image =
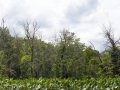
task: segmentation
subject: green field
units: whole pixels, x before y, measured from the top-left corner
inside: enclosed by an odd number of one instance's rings
[[[87,79],[89,78],[79,80],[71,79],[47,79],[43,78],[35,79],[29,79],[17,80],[2,78],[0,78],[0,90],[120,90],[120,77],[116,77],[118,78],[93,78]]]

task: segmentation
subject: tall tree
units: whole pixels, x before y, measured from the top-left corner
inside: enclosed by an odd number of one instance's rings
[[[31,22],[26,22],[23,26],[24,28],[27,41],[25,42],[28,42],[28,45],[30,49],[31,63],[31,73],[34,77],[34,69],[33,71],[34,67],[34,59],[35,59],[34,55],[35,51],[34,53],[35,48],[36,34],[36,33],[39,29],[39,24],[38,26],[37,22],[29,23]]]
[[[61,73],[60,71],[61,75],[61,77],[68,78],[66,77],[75,76],[76,78],[77,74],[79,77],[80,73],[79,73],[80,71],[80,64],[83,64],[81,63],[83,59],[84,60],[83,58],[84,54],[83,56],[84,52],[83,54],[84,47],[84,44],[83,44],[79,42],[79,38],[76,38],[75,34],[71,32],[70,32],[67,30],[63,30],[60,34],[59,39],[58,46],[57,44],[58,52],[58,60],[61,60],[59,61],[61,70],[60,69]]]
[[[111,58],[111,62],[113,65],[113,74],[118,75],[120,75],[120,51],[119,44],[120,42],[119,41],[120,39],[116,40],[115,39],[113,32],[112,34],[112,30],[111,25],[109,28],[105,28],[105,32],[104,32],[106,40],[107,38],[107,43],[110,49],[111,49],[110,52]]]
[[[15,67],[15,63],[17,62],[15,54],[13,48],[12,43],[13,39],[14,38],[10,35],[9,30],[5,25],[5,21],[3,19],[2,22],[0,29],[0,52],[1,50],[4,54],[5,55],[2,61],[2,64],[6,66],[6,68],[7,72],[6,72],[10,78],[10,76],[15,76],[16,72],[16,71],[14,67]]]

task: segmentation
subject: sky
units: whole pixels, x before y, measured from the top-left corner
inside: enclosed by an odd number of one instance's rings
[[[40,33],[42,33],[43,40],[50,41],[54,40],[54,37],[56,33],[58,33],[65,28],[72,32],[76,32],[75,33],[78,38],[80,38],[81,42],[85,43],[87,45],[91,44],[88,42],[92,42],[98,50],[102,50],[105,45],[103,31],[104,30],[103,26],[109,26],[109,24],[111,24],[113,29],[114,34],[115,32],[115,37],[118,38],[120,34],[120,0],[0,0],[0,21],[3,17],[5,19],[6,23],[6,24],[10,29],[11,35],[14,31],[16,32],[20,35],[24,35],[24,31],[20,24],[23,22],[25,22],[27,20],[33,21],[37,21],[40,27],[39,32]]]

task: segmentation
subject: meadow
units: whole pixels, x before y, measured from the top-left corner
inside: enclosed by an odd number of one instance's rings
[[[87,78],[76,80],[78,79],[56,79],[58,78],[50,79],[45,78],[33,79],[34,78],[20,80],[16,80],[5,78],[0,78],[0,90],[120,90],[120,77],[111,78],[104,77],[102,78]]]

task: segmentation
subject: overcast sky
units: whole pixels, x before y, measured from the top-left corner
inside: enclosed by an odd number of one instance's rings
[[[12,33],[13,29],[17,32],[22,35],[23,34],[23,30],[19,27],[19,22],[24,21],[28,19],[33,21],[36,20],[40,26],[40,32],[42,32],[43,36],[44,39],[48,40],[52,40],[54,36],[55,33],[57,33],[64,28],[66,28],[70,30],[71,31],[76,33],[77,37],[80,37],[81,41],[82,42],[88,44],[89,44],[89,41],[93,42],[94,45],[95,43],[96,48],[100,50],[104,45],[103,41],[103,32],[102,34],[103,29],[103,25],[108,25],[110,22],[112,26],[117,38],[119,34],[120,36],[120,0],[0,0],[0,19],[3,18],[6,20],[6,24],[7,24],[10,29],[11,27],[11,31]]]

